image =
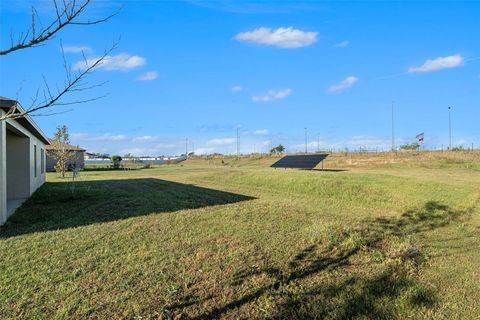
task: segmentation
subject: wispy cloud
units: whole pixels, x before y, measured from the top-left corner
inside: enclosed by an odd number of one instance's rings
[[[265,129],[259,129],[261,130],[256,130],[253,132],[255,136],[256,135],[267,135],[269,134],[269,130]]]
[[[64,45],[63,50],[65,53],[82,53],[82,52],[86,54],[92,52],[92,50],[90,47],[86,46],[65,46]]]
[[[238,33],[234,38],[239,41],[250,42],[266,45],[275,46],[281,48],[297,48],[309,46],[317,41],[318,32],[308,32],[293,28],[293,27],[273,29],[264,27],[260,27],[252,31]]]
[[[239,92],[243,91],[243,87],[239,85],[236,85],[231,88],[232,92],[236,93]]]
[[[140,56],[134,55],[133,56],[126,53],[122,53],[117,55],[112,56],[108,55],[96,68],[110,71],[119,70],[128,70],[136,68],[142,66],[146,64],[146,59]],[[75,70],[84,70],[94,64],[99,58],[91,58],[86,60],[82,60],[74,63],[72,68]]]
[[[293,91],[293,90],[289,88],[282,90],[269,90],[266,94],[259,96],[254,96],[253,95],[252,100],[256,102],[268,102],[273,100],[277,100],[284,99],[291,95]]]
[[[155,71],[149,71],[143,74],[142,74],[136,78],[136,80],[141,81],[149,81],[154,80],[158,77],[158,73]]]
[[[115,135],[108,133],[96,135],[95,134],[79,133],[74,133],[70,136],[74,139],[75,139],[83,141],[123,141],[128,140],[128,136],[121,134]]]
[[[424,73],[442,70],[443,69],[453,68],[457,67],[462,66],[464,62],[464,58],[459,54],[443,57],[439,57],[435,59],[430,59],[424,62],[422,65],[414,67],[410,67],[408,70],[409,73]]]
[[[157,145],[156,144],[156,148],[163,149],[169,149],[176,148],[177,146],[177,144],[171,143],[161,143]]]
[[[345,40],[346,41],[342,41],[335,44],[334,45],[335,48],[342,48],[347,47],[350,43],[349,41]]]
[[[134,142],[152,142],[160,140],[158,139],[160,138],[156,136],[146,135],[144,136],[135,137],[131,140]]]
[[[358,82],[359,79],[357,77],[353,76],[350,76],[346,78],[339,83],[331,86],[326,90],[331,93],[335,93],[340,92],[348,88],[353,86],[354,84]]]
[[[215,138],[217,139],[212,139],[207,141],[207,144],[210,145],[230,145],[236,142],[236,139],[234,138]]]
[[[200,155],[210,154],[214,152],[215,150],[215,148],[206,148],[200,147],[202,148],[196,148],[194,151],[195,154]]]

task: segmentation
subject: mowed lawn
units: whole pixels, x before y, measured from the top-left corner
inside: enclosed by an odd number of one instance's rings
[[[131,319],[249,319],[264,318],[289,319],[480,319],[480,170],[474,166],[403,163],[396,165],[345,166],[343,171],[274,170],[267,167],[267,161],[243,160],[223,163],[201,160],[188,161],[182,165],[127,171],[94,171],[81,173],[74,185],[50,173],[47,183],[26,202],[0,231],[0,319],[60,319],[64,318]]]

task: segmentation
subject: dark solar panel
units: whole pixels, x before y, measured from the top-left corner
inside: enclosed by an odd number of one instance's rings
[[[286,156],[271,165],[271,167],[276,168],[290,168],[309,169],[313,169],[322,161],[329,155],[327,154],[316,154],[312,155],[292,155]]]

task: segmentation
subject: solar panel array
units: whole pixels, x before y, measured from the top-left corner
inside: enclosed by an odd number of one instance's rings
[[[316,154],[312,155],[289,155],[282,158],[270,166],[273,168],[288,168],[309,169],[313,169],[329,155],[327,154]]]

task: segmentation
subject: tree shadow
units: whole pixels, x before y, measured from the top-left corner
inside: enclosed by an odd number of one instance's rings
[[[71,228],[153,214],[173,212],[181,210],[202,208],[211,206],[228,204],[256,199],[253,197],[186,184],[151,178],[145,179],[105,180],[94,181],[64,182],[46,183],[38,190],[15,213],[0,230],[0,238],[6,238],[30,233]]]
[[[410,308],[432,308],[438,300],[434,291],[421,285],[412,274],[412,269],[419,268],[421,263],[419,255],[412,255],[410,251],[399,252],[399,255],[387,258],[376,266],[375,272],[356,271],[352,266],[352,260],[360,255],[370,255],[374,252],[385,250],[386,245],[391,237],[404,237],[446,226],[453,221],[458,219],[467,212],[454,210],[445,205],[435,202],[427,202],[422,208],[405,212],[400,217],[368,219],[364,221],[361,227],[340,232],[336,237],[334,243],[329,244],[315,243],[303,249],[290,260],[284,268],[276,268],[270,267],[244,270],[234,275],[232,286],[239,286],[259,275],[266,275],[271,280],[269,284],[258,287],[223,305],[217,306],[193,317],[195,319],[216,319],[228,314],[235,314],[243,307],[264,297],[275,300],[273,312],[266,317],[274,319],[350,319],[354,318],[371,319],[391,319],[398,318],[398,298]],[[324,276],[328,273],[335,274],[336,280],[319,284],[311,278]],[[302,288],[300,293],[290,289],[293,287]],[[383,252],[385,256],[392,253]]]

